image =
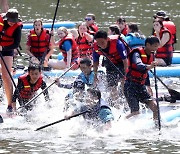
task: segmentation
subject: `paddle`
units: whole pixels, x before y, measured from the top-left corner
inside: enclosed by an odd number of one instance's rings
[[[158,92],[157,79],[156,71],[156,67],[154,67],[154,74],[155,84],[156,98],[157,107],[158,113],[158,124],[159,132],[161,130],[161,126],[160,115],[160,109],[159,105]],[[155,60],[155,56],[153,51],[153,62]]]
[[[57,13],[58,8],[60,1],[61,0],[58,0],[56,5],[55,14],[54,12],[53,22],[51,28],[51,32],[53,29],[54,25]],[[40,64],[41,66],[43,62],[47,53],[48,53],[48,48],[44,53],[40,62]],[[51,33],[48,41],[48,45],[50,43],[51,35]]]
[[[21,108],[26,106],[32,102],[38,97],[46,90],[52,86],[52,85],[56,83],[56,81],[55,81],[52,83],[44,89],[37,95],[34,97],[29,101],[25,104],[19,107],[17,110]],[[76,63],[74,63],[71,67],[67,69],[64,73],[59,76],[58,79],[59,79],[65,75],[75,64],[76,66]]]
[[[9,77],[10,77],[13,84],[16,89],[16,86],[15,81],[14,81],[12,76],[10,72],[4,59],[0,50],[0,56],[7,71],[9,75]]]
[[[107,60],[108,58],[108,60],[119,73],[124,77],[124,75],[117,67],[108,57],[102,50],[100,50],[103,55]]]
[[[68,120],[75,117],[79,116],[88,112],[90,112],[90,110],[86,110],[86,111],[81,112],[73,115],[67,118],[62,119],[54,122],[40,127],[35,130],[36,131],[40,130],[44,128],[48,127],[61,122]]]
[[[180,93],[179,92],[168,87],[156,74],[156,77],[161,83],[168,91],[172,98],[177,99],[175,100],[180,100]],[[154,72],[151,70],[149,71],[155,76]]]

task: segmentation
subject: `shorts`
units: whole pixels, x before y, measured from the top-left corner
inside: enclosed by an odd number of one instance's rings
[[[172,57],[168,57],[166,58],[162,58],[166,64],[168,66],[172,64]]]
[[[118,86],[118,83],[120,79],[124,78],[124,73],[125,75],[124,70],[124,66],[122,65],[114,65],[116,66],[107,67],[106,65],[106,76],[108,87],[117,86]]]
[[[14,50],[10,50],[6,51],[2,50],[1,52],[2,56],[14,56]]]
[[[145,85],[141,85],[137,83],[130,81],[126,80],[124,86],[124,94],[131,110],[131,114],[133,112],[139,111],[139,102],[143,103],[147,103],[148,101],[152,100],[152,99],[149,93],[148,93]]]

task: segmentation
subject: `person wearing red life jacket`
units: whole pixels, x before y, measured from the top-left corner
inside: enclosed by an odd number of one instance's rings
[[[18,99],[20,107],[24,105],[34,97],[36,93],[40,88],[44,91],[43,93],[45,97],[46,102],[47,101],[49,100],[48,89],[44,90],[47,87],[45,81],[44,83],[43,78],[41,74],[41,66],[36,64],[30,64],[28,68],[28,73],[20,76],[18,79],[18,82],[17,87],[14,92],[12,99],[13,105],[14,110],[16,110],[16,100]],[[24,107],[27,110],[31,110],[34,104],[33,105],[33,102]]]
[[[8,72],[10,72],[12,71],[14,49],[18,48],[21,40],[21,34],[22,22],[19,20],[18,15],[18,11],[15,9],[9,9],[4,18],[2,22],[2,16],[0,23],[1,23],[0,39],[0,51],[4,60],[6,64],[7,68],[5,67],[4,63],[1,58],[0,60],[2,73],[2,77],[3,81],[8,104],[7,112],[12,112],[12,101],[13,87],[11,79]],[[8,71],[7,70],[8,68]]]
[[[100,30],[95,34],[94,38],[95,40],[94,44],[93,59],[93,65],[94,73],[96,74],[98,69],[100,56],[103,55],[105,59],[104,61],[104,65],[106,68],[106,75],[108,90],[110,92],[109,103],[113,106],[117,107],[120,105],[117,103],[117,99],[119,98],[119,93],[117,89],[118,85],[118,82],[121,81],[121,85],[124,85],[124,78],[125,72],[127,69],[127,63],[128,65],[127,58],[127,51],[124,44],[123,43],[119,38],[119,35],[115,35],[107,36],[107,32],[102,30]]]
[[[160,43],[159,44],[159,40],[157,37],[151,36],[153,37],[147,37],[146,41],[145,42],[145,48],[141,47],[133,49],[128,56],[128,69],[126,74],[126,78],[124,86],[124,92],[125,96],[130,108],[131,112],[130,114],[125,117],[129,118],[140,113],[139,110],[139,102],[147,104],[149,108],[153,111],[153,116],[154,120],[158,120],[157,119],[158,112],[157,107],[147,90],[145,85],[145,81],[147,77],[148,70],[152,69],[153,68],[157,65],[157,61],[153,61],[154,57],[153,52],[157,50]]]
[[[163,26],[165,27],[171,32],[172,36],[172,40],[173,50],[176,50],[174,48],[174,44],[177,43],[176,30],[176,26],[173,21],[172,22],[168,16],[167,16],[165,11],[159,11],[153,16],[155,20],[156,19],[157,19],[163,22]],[[153,32],[154,34],[154,31]]]
[[[120,29],[120,31],[125,37],[128,33],[128,24],[127,26],[126,21],[124,17],[119,17],[116,21],[116,23],[119,27]]]
[[[77,48],[77,44],[72,34],[68,32],[67,28],[63,27],[60,27],[57,32],[60,39],[59,41],[55,42],[54,35],[53,33],[52,35],[51,40],[52,44],[56,47],[59,47],[60,52],[62,52],[63,58],[64,59],[60,60],[50,59],[48,63],[49,66],[55,69],[61,69],[59,70],[66,69],[67,69],[73,65],[72,69],[74,70],[78,69],[79,65],[77,62],[79,57],[79,54]],[[53,32],[53,31],[51,32],[52,34]]]
[[[93,45],[93,34],[90,32],[88,27],[86,23],[84,22],[80,23],[78,26],[78,30],[79,36],[76,40],[78,47],[79,54],[80,58],[88,58],[92,59]]]
[[[94,32],[94,34],[98,31],[98,27],[95,23],[95,15],[91,13],[88,13],[84,19],[85,20],[87,25],[89,28],[89,30]]]
[[[35,29],[31,30],[29,35],[28,36],[26,46],[26,53],[31,57],[31,61],[29,61],[33,63],[44,64],[44,67],[48,67],[48,61],[51,55],[54,51],[53,52],[53,47],[51,43],[50,42],[50,36],[49,31],[43,28],[43,24],[41,19],[36,19],[33,24],[34,28]]]
[[[159,66],[166,66],[171,65],[172,61],[173,51],[172,40],[172,36],[169,30],[163,26],[163,25],[162,21],[161,21],[157,19],[155,19],[155,21],[153,23],[153,27],[155,31],[154,34],[160,41],[160,45],[157,51],[156,50],[156,54],[155,56]]]

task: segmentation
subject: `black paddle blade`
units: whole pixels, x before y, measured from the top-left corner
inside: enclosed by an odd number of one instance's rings
[[[168,91],[172,98],[178,100],[180,100],[180,93],[178,91],[168,88]]]

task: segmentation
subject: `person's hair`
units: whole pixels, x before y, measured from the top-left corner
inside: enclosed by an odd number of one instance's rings
[[[89,13],[85,16],[87,17],[91,17],[94,21],[95,19],[95,15],[91,13]]]
[[[159,22],[159,23],[163,28],[164,26],[163,25],[163,21],[156,19],[152,22],[154,23],[155,22]]]
[[[155,36],[150,36],[148,37],[147,37],[145,41],[145,46],[148,42],[151,46],[152,45],[156,43],[160,43],[158,38]]]
[[[87,22],[80,22],[77,27],[77,28],[79,32],[79,27],[82,26],[86,26],[89,31],[89,28],[86,23]]]
[[[62,27],[58,28],[58,31],[62,31],[67,35],[68,35],[68,31],[66,27]]]
[[[94,39],[102,38],[107,39],[107,35],[108,36],[106,31],[102,30],[100,30],[97,32],[96,33],[94,37]]]
[[[129,24],[128,22],[128,26],[132,33],[137,32],[139,32],[139,29],[137,24],[135,23],[130,22]]]
[[[92,88],[88,88],[90,89],[87,89],[87,92],[91,93],[93,97],[97,97],[100,101],[101,97],[101,93],[100,90]]]
[[[121,33],[118,25],[114,24],[115,25],[110,25],[109,28],[111,31],[118,35],[122,34]]]
[[[41,68],[42,69],[40,65],[36,64],[32,64],[28,66],[28,71],[29,73],[32,69],[32,71],[36,70],[40,70],[38,71],[41,72]]]
[[[34,26],[36,22],[40,22],[42,26],[43,24],[43,23],[41,19],[35,19],[33,23]]]
[[[84,58],[80,60],[80,64],[84,64],[88,66],[91,66],[92,64],[91,60],[88,58]]]
[[[124,17],[120,17],[116,20],[119,24],[125,22],[126,22],[126,21]]]

